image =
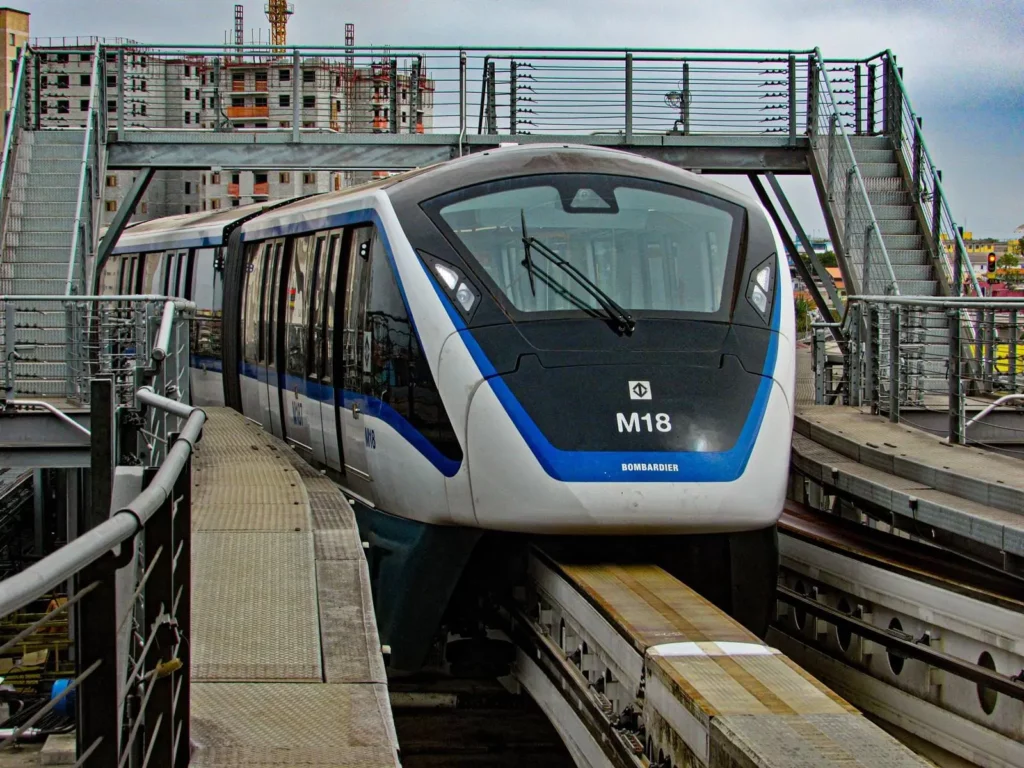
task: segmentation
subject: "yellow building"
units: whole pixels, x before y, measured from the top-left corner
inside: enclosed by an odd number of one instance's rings
[[[29,13],[19,10],[0,6],[0,35],[3,41],[2,51],[4,51],[3,64],[0,73],[0,112],[6,113],[10,106],[13,85],[16,75],[18,58],[27,45],[29,37]]]

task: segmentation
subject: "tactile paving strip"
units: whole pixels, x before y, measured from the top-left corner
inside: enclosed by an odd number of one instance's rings
[[[350,768],[398,766],[395,737],[385,685],[251,684],[196,684],[192,686],[192,740],[197,744],[189,765],[205,768],[233,766],[344,766]]]
[[[192,663],[194,680],[322,680],[313,551],[310,533],[244,532],[204,532],[193,534],[193,628]]]

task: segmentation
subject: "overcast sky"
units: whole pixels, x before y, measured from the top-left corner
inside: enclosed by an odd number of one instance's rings
[[[295,0],[295,13],[288,27],[289,44],[343,45],[344,22],[355,22],[358,45],[551,46],[722,48],[820,48],[826,58],[867,56],[887,48],[897,53],[916,113],[923,117],[926,139],[938,168],[942,169],[954,217],[977,236],[1008,237],[1024,220],[1024,0],[583,0]],[[94,35],[126,37],[149,43],[220,43],[233,22],[233,0],[11,0],[11,5],[30,11],[32,36]],[[806,179],[786,182],[810,228],[824,234]],[[247,39],[254,28],[267,29],[262,0],[245,0]]]

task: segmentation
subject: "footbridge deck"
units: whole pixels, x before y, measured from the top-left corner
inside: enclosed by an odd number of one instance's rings
[[[192,766],[257,765],[398,766],[397,745],[371,599],[368,573],[351,509],[335,485],[299,461],[287,446],[235,412],[213,408],[196,454],[193,477]]]

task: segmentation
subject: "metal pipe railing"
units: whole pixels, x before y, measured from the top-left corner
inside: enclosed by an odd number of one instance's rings
[[[83,146],[79,183],[72,234],[72,239],[65,288],[65,295],[73,295],[76,265],[80,250],[87,249],[83,220],[85,214],[84,209],[87,198],[87,191],[86,187],[90,177],[90,160],[92,153],[93,134],[97,124],[97,96],[99,92],[99,81],[102,70],[102,46],[98,42],[94,48],[89,101],[89,109]],[[92,238],[92,209],[88,213],[90,226],[87,238]],[[103,110],[107,109],[104,103]],[[83,252],[82,259],[86,258]]]
[[[849,137],[842,120],[837,119],[833,121],[843,146],[852,163],[852,176],[856,181],[855,188],[868,213],[870,227],[888,274],[889,283],[894,294],[899,295],[898,283],[876,218],[867,193],[866,185],[855,157]],[[838,116],[838,103],[827,70],[826,64],[819,49],[815,47],[813,55],[816,62],[817,73],[824,86],[832,112]],[[847,245],[853,240],[844,227],[843,236]],[[866,260],[863,276],[867,273]]]
[[[9,207],[10,187],[13,176],[13,168],[15,161],[15,149],[25,107],[25,94],[29,54],[26,47],[19,59],[15,80],[12,87],[12,93],[2,157],[0,161],[0,203],[2,207],[0,214],[0,243],[6,242],[7,220]]]

